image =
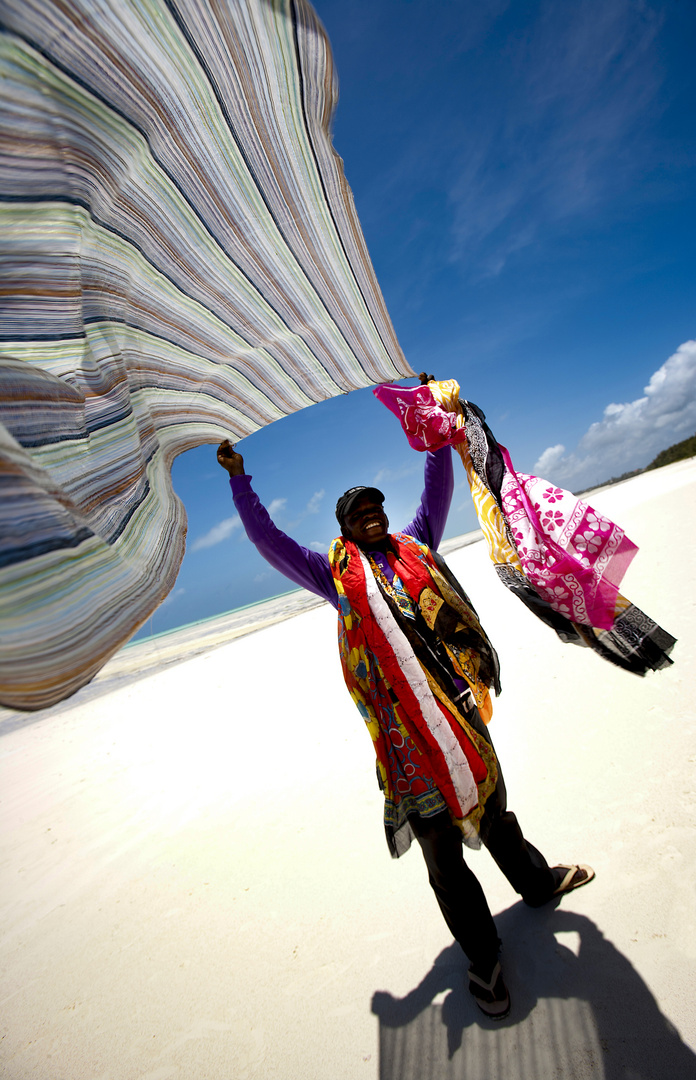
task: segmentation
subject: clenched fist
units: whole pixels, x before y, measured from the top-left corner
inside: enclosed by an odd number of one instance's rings
[[[232,476],[244,475],[245,471],[243,458],[242,455],[236,452],[233,445],[228,440],[224,440],[217,449],[217,459],[219,464]]]

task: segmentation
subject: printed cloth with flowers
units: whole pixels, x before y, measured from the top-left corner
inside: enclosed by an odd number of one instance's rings
[[[339,600],[339,649],[346,685],[367,726],[375,747],[379,783],[385,797],[384,822],[389,849],[395,858],[407,851],[413,835],[407,819],[412,812],[426,818],[447,810],[469,846],[479,847],[478,830],[486,801],[498,781],[497,761],[491,744],[468,722],[477,706],[484,715],[490,715],[490,688],[500,691],[497,656],[465,595],[455,588],[456,582],[442,573],[431,550],[406,534],[390,535],[391,556],[401,589],[413,601],[413,613],[391,593],[388,583],[376,574],[368,553],[361,551],[353,542],[340,537],[331,544],[329,559]],[[454,680],[459,680],[466,689],[462,696]]]
[[[382,384],[373,393],[399,417],[412,447],[421,450],[453,445],[461,457],[466,470],[477,515],[499,578],[539,617],[554,629],[562,640],[590,647],[610,662],[641,675],[673,663],[668,656],[677,640],[619,593],[620,582],[638,549],[619,527],[576,496],[540,478],[516,472],[506,448],[498,444],[485,422],[485,416],[474,404],[459,399],[459,386],[453,379],[410,388]]]

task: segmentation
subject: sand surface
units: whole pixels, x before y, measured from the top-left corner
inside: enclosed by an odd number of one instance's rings
[[[696,724],[695,720],[696,576],[692,554],[696,520],[696,460],[648,473],[589,497],[642,547],[624,582],[624,593],[679,638],[673,668],[639,680],[583,650],[563,645],[499,584],[481,542],[449,555],[501,656],[503,688],[491,729],[507,779],[510,801],[528,835],[552,861],[586,861],[598,871],[595,883],[538,912],[524,907],[485,851],[470,854],[498,921],[514,1006],[508,1021],[496,1027],[481,1017],[465,989],[465,960],[441,921],[418,849],[392,863],[385,846],[370,740],[342,685],[335,643],[335,613],[326,604],[148,675],[124,672],[97,694],[88,686],[68,703],[25,718],[5,712],[0,722],[2,971],[0,1076],[16,1080],[377,1080],[680,1080],[696,1076]]]

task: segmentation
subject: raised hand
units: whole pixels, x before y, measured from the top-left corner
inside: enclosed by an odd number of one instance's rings
[[[234,447],[228,440],[224,440],[217,449],[217,462],[232,476],[244,475],[245,471],[243,458],[242,455],[235,451]]]

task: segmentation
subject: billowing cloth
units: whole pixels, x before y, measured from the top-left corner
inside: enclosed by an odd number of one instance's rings
[[[379,780],[385,796],[385,830],[392,855],[401,855],[410,842],[409,812],[428,817],[447,809],[470,846],[479,846],[478,829],[484,806],[497,781],[497,763],[491,745],[466,722],[466,709],[451,675],[465,681],[482,713],[490,714],[490,686],[500,692],[497,657],[464,593],[443,573],[431,550],[404,533],[389,537],[395,557],[395,582],[387,583],[366,554],[351,541],[338,537],[331,546],[329,559],[338,596],[340,654],[347,688],[367,724],[376,749]]]
[[[676,640],[618,592],[621,580],[638,549],[614,523],[573,494],[535,476],[516,472],[506,448],[498,444],[485,422],[485,415],[472,403],[459,400],[459,386],[453,379],[414,388],[382,385],[373,392],[400,420],[412,447],[433,450],[448,444],[455,446],[466,470],[479,522],[499,577],[534,613],[554,629],[562,640],[590,647],[615,664],[640,675],[672,663],[668,656]]]
[[[307,0],[104,0],[5,0],[0,43],[3,157],[0,172],[3,291],[0,425],[0,617],[3,623],[0,702],[27,710],[51,704],[83,685],[169,593],[184,551],[185,513],[171,486],[170,464],[181,451],[230,436],[240,438],[282,416],[333,395],[409,373],[376,282],[340,159],[333,150],[329,130],[337,92],[328,41]]]

